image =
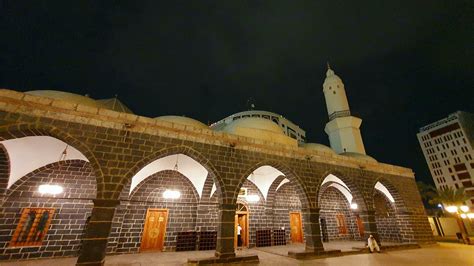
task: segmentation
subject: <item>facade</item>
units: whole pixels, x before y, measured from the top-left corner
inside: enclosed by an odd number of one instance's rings
[[[240,112],[227,117],[212,124],[210,127],[217,130],[221,129],[228,125],[234,121],[242,118],[246,118],[255,117],[270,120],[280,126],[284,134],[296,140],[301,143],[306,142],[306,135],[305,131],[295,124],[281,115],[274,113],[266,111],[252,110]]]
[[[445,118],[421,128],[417,136],[428,166],[437,189],[444,189],[449,187],[455,189],[464,188],[467,195],[472,198],[465,203],[470,207],[474,207],[474,152],[473,148],[474,138],[474,115],[466,112],[457,111]]]
[[[151,251],[215,250],[215,262],[224,263],[239,260],[235,253],[237,223],[242,227],[242,245],[249,248],[302,242],[305,246],[305,254],[326,255],[322,242],[338,240],[364,241],[372,234],[381,242],[416,243],[431,243],[433,236],[416,185],[413,172],[409,169],[379,162],[363,153],[347,150],[339,154],[333,148],[315,143],[301,143],[283,133],[279,125],[262,117],[240,118],[217,130],[190,118],[175,116],[149,118],[90,104],[78,95],[51,94],[45,96],[0,89],[0,225],[0,260],[14,260],[51,257],[78,256],[77,265],[103,265],[105,255]],[[340,134],[341,142],[353,148],[357,137]],[[335,135],[346,126],[342,123],[335,126]]]

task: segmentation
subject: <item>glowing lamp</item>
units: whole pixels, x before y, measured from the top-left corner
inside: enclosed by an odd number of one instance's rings
[[[61,186],[57,185],[51,185],[45,184],[39,186],[38,191],[42,194],[48,194],[55,195],[59,194],[63,192],[63,188]]]
[[[257,195],[247,195],[246,198],[247,201],[250,202],[258,202],[260,199],[261,198]]]
[[[456,206],[448,206],[447,205],[446,210],[451,213],[456,213],[458,209],[458,207]]]
[[[474,213],[467,213],[467,217],[471,219],[474,219]]]
[[[176,199],[180,198],[181,194],[179,191],[173,190],[165,190],[163,193],[163,198],[168,199]]]
[[[464,219],[468,217],[467,216],[465,213],[461,213],[463,214],[460,214],[460,217]]]
[[[358,204],[356,203],[352,203],[350,206],[350,208],[356,210],[354,209],[358,209]]]
[[[462,206],[460,206],[461,211],[464,212],[468,212],[469,211],[469,207],[464,205]]]

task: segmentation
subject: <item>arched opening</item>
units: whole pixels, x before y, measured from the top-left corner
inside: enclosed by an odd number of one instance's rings
[[[244,181],[243,179],[237,198],[237,202],[243,202],[247,203],[249,214],[249,247],[261,247],[281,245],[304,242],[302,206],[309,206],[305,191],[295,174],[283,165],[272,163],[261,163],[248,172]]]
[[[165,152],[136,171],[124,188],[120,196],[121,202],[116,212],[108,245],[109,253],[134,253],[144,251],[169,251],[208,250],[215,249],[218,223],[218,204],[220,200],[220,188],[214,184],[215,175],[204,166],[199,158],[182,150],[174,153]]]
[[[320,222],[321,236],[325,249],[329,249],[334,248],[343,250],[350,249],[354,246],[360,246],[360,243],[354,243],[364,240],[364,228],[361,216],[359,215],[359,211],[365,209],[365,204],[357,190],[350,181],[346,178],[332,174],[328,174],[323,180],[319,189],[318,198],[318,205],[320,209]]]
[[[404,242],[400,232],[398,219],[396,202],[394,196],[386,186],[381,182],[377,181],[374,187],[373,194],[373,201],[375,213],[375,219],[380,240],[387,244],[391,242],[397,243]]]
[[[3,246],[17,250],[14,257],[24,259],[35,257],[44,257],[77,256],[81,246],[81,242],[87,221],[92,212],[93,202],[97,192],[95,175],[88,162],[81,160],[65,160],[46,165],[27,174],[16,181],[6,192],[6,196],[3,202],[0,220],[5,226],[3,227],[10,237],[0,241]],[[58,252],[48,252],[54,249]]]
[[[0,216],[0,222],[5,225],[5,237],[0,240],[2,246],[11,248],[18,252],[12,252],[9,256],[16,259],[24,259],[36,257],[50,257],[73,256],[78,255],[87,219],[90,216],[97,193],[97,169],[93,169],[87,157],[73,145],[57,138],[49,136],[29,136],[16,132],[23,137],[4,140],[0,142],[4,153],[0,160],[0,164],[9,167],[1,167],[2,182],[5,186]]]

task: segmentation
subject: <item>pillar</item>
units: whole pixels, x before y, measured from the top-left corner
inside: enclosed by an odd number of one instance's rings
[[[235,257],[234,243],[235,225],[235,220],[236,204],[220,204],[219,209],[219,224],[217,234],[217,239],[215,256],[220,258],[224,258]]]
[[[320,213],[319,215],[320,208],[306,208],[302,209],[304,228],[306,244],[305,248],[307,252],[313,252],[318,253],[324,251],[324,248],[321,240],[320,221],[319,223]]]
[[[381,244],[377,228],[375,217],[375,210],[365,210],[367,211],[362,211],[359,213],[361,220],[362,218],[364,229],[364,240],[367,240],[370,235],[373,235],[379,245]]]
[[[76,265],[99,266],[104,265],[107,245],[107,241],[111,228],[116,206],[121,202],[118,200],[94,199],[94,205],[89,223],[86,230],[85,236],[82,243],[82,247]]]

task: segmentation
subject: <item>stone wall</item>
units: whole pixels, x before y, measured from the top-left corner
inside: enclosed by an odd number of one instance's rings
[[[13,184],[11,188],[7,190],[6,200],[4,201],[0,215],[1,234],[0,239],[0,259],[5,260],[51,257],[76,256],[81,246],[81,242],[84,232],[84,227],[92,209],[92,203],[91,199],[95,198],[96,191],[95,178],[87,162],[76,160],[54,163],[41,168],[27,175]],[[29,247],[10,247],[9,243],[18,224],[23,208],[54,208],[55,212],[48,231],[41,246]],[[54,197],[42,195],[38,192],[38,185],[49,183],[60,185],[64,188],[64,192]]]
[[[119,231],[119,236],[114,253],[132,253],[139,252],[147,210],[151,208],[164,209],[168,209],[168,219],[165,240],[165,250],[174,250],[176,246],[176,237],[178,232],[195,231],[197,207],[199,197],[192,184],[187,178],[178,172],[167,170],[155,174],[142,181],[132,192],[130,196],[130,200],[121,202],[121,211],[116,216],[123,215],[123,223],[114,225],[113,231]],[[164,199],[162,195],[166,189],[178,190],[181,194],[180,199]],[[116,244],[110,242],[109,247]]]
[[[290,212],[301,212],[301,202],[292,185],[289,182],[284,184],[276,190],[274,203],[272,207],[273,211],[273,229],[278,229],[285,228],[287,243],[291,243]],[[304,232],[304,224],[302,221],[302,232]],[[303,218],[303,214],[301,217]]]
[[[398,226],[395,207],[382,193],[376,191],[374,194],[374,199],[375,219],[377,224],[377,228],[379,235],[381,241],[397,242],[401,242],[402,240]]]
[[[329,240],[351,240],[360,239],[359,234],[354,215],[347,200],[341,192],[337,189],[333,187],[325,187],[320,197],[321,204],[320,215],[321,219],[325,219],[327,227],[327,231]],[[336,216],[339,215],[343,215],[345,221],[347,232],[344,234],[340,233]]]

